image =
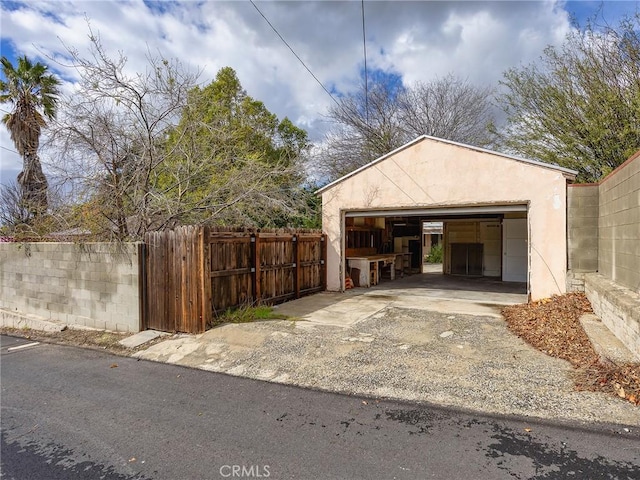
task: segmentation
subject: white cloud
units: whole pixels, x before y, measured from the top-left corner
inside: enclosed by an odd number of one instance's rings
[[[12,41],[18,52],[49,63],[48,57],[62,60],[65,56],[64,44],[84,52],[89,44],[86,17],[111,55],[121,51],[127,56],[130,71],[143,69],[148,51],[179,59],[186,65],[204,70],[200,80],[207,84],[221,67],[230,66],[235,69],[244,88],[280,117],[287,116],[310,132],[311,138],[318,140],[327,126],[324,116],[332,101],[277,36],[250,2],[194,1],[159,3],[160,8],[149,9],[141,0],[106,1],[69,1],[27,2],[15,10],[2,3],[2,39]],[[475,83],[495,85],[507,68],[536,60],[547,43],[560,43],[571,26],[562,3],[552,1],[534,2],[390,2],[365,2],[368,61],[369,68],[389,69],[401,75],[406,82],[425,81],[452,72]],[[357,87],[363,56],[361,3],[356,1],[309,1],[287,2],[257,2],[258,7],[325,86],[343,91]],[[17,162],[2,149],[3,182],[7,171],[15,171]],[[13,147],[4,131],[0,138],[4,147]],[[73,78],[73,72],[67,70],[64,77]]]

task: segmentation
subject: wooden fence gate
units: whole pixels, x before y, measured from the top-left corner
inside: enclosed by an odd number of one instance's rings
[[[169,231],[150,232],[145,235],[145,254],[143,258],[143,310],[144,328],[173,332],[202,333],[215,316],[230,308],[244,305],[273,304],[326,290],[326,237],[322,233],[297,230],[251,231],[188,226]]]

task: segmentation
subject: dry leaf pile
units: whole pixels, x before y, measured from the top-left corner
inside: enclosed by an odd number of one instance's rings
[[[579,320],[583,314],[592,312],[591,305],[583,293],[571,293],[525,304],[510,306],[503,309],[503,314],[511,331],[539,350],[551,356],[569,361],[576,369],[575,380],[577,389],[610,393],[625,399],[636,405],[640,405],[640,364],[629,364],[617,365],[610,362],[603,362],[594,349]]]

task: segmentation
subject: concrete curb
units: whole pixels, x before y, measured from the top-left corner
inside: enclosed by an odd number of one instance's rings
[[[33,315],[16,312],[0,309],[0,326],[18,329],[30,329],[48,332],[57,332],[65,330],[68,326],[66,324],[49,320]]]
[[[171,336],[171,334],[166,332],[162,332],[153,330],[146,330],[135,334],[119,341],[119,344],[132,349],[140,346],[150,341],[162,336]]]

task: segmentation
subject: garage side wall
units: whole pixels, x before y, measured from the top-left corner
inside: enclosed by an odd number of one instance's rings
[[[139,244],[90,243],[86,244],[62,243],[0,243],[0,314],[4,325],[20,328],[29,315],[59,322],[115,331],[136,332],[140,331],[139,268]]]
[[[429,139],[424,139],[335,184],[323,192],[323,229],[328,237],[327,281],[329,290],[339,291],[343,288],[344,265],[342,258],[344,235],[342,231],[344,211],[362,210],[462,206],[521,204],[528,205],[530,264],[529,276],[532,298],[537,299],[566,292],[566,180],[561,172],[496,155]]]

